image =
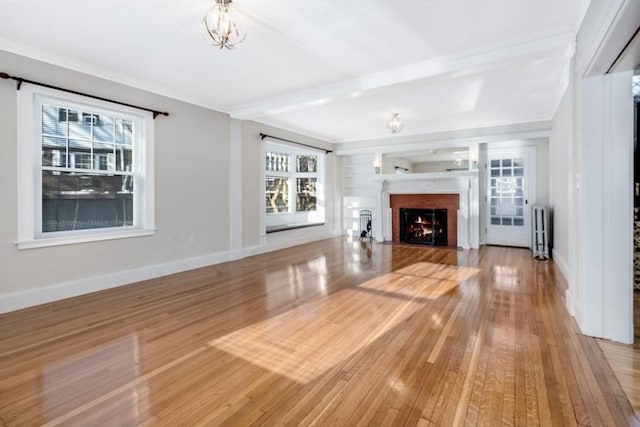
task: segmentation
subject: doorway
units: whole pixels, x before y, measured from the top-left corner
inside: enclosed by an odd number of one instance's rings
[[[487,154],[487,210],[486,243],[496,245],[523,247],[531,248],[531,206],[534,202],[536,175],[535,169],[536,161],[536,156],[535,146],[518,148],[488,149]]]

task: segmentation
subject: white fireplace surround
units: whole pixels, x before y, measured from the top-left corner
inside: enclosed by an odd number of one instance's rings
[[[477,171],[453,171],[440,173],[421,173],[397,175],[379,175],[378,179],[379,185],[379,196],[376,201],[376,211],[381,214],[373,217],[373,228],[376,234],[375,238],[379,241],[392,241],[392,211],[390,205],[390,195],[395,194],[459,194],[459,208],[457,214],[457,246],[466,249],[477,249],[479,245],[479,201],[479,179]]]

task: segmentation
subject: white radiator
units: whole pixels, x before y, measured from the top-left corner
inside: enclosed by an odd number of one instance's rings
[[[541,259],[550,259],[550,251],[551,231],[550,226],[551,222],[550,215],[550,211],[549,207],[542,205],[532,205],[532,243],[533,257]]]

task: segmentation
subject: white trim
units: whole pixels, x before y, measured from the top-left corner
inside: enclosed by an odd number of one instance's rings
[[[243,252],[244,257],[252,256],[310,243],[335,237],[343,235],[342,231],[326,231],[328,224],[325,223],[321,230],[312,232],[303,236],[300,229],[273,233],[262,238],[262,244],[245,248]]]
[[[208,109],[224,113],[229,114],[230,108],[219,105],[213,105],[205,96],[201,99],[191,96],[185,96],[181,91],[167,90],[167,85],[160,85],[150,84],[148,79],[141,80],[132,78],[127,74],[105,72],[105,68],[86,63],[67,57],[53,53],[49,50],[38,49],[33,47],[0,37],[0,49],[14,54],[30,58],[44,63],[74,71],[93,77],[111,82],[120,85],[125,85],[140,90],[149,92]],[[105,92],[102,96],[109,96]],[[55,84],[52,81],[47,83]],[[99,82],[95,86],[100,86]]]
[[[152,113],[125,106],[29,84],[25,84],[18,93],[17,98],[17,240],[18,249],[23,249],[70,244],[155,234],[155,194],[154,187],[155,177],[154,170],[155,140],[154,125]],[[100,114],[126,118],[136,123],[133,138],[133,162],[131,174],[135,177],[136,187],[134,198],[133,227],[120,227],[108,229],[91,229],[68,232],[43,233],[40,213],[42,209],[42,185],[41,144],[40,131],[42,127],[41,105],[46,102],[52,102],[59,105],[75,108],[82,107]]]
[[[157,229],[131,229],[127,230],[111,229],[108,231],[96,230],[95,233],[88,234],[70,235],[20,241],[15,242],[19,250],[28,249],[83,243],[128,238],[147,236],[154,235],[156,230]]]
[[[226,262],[230,260],[229,252],[221,252],[212,254],[138,268],[109,274],[101,276],[97,276],[61,283],[39,288],[5,294],[0,299],[0,314],[28,307],[60,300],[99,291],[126,285],[167,275]]]
[[[552,249],[552,258],[555,263],[558,267],[564,278],[567,283],[568,285],[569,283],[570,271],[568,266],[564,258],[554,249]],[[567,294],[569,293],[567,290]]]
[[[584,334],[625,343],[633,342],[633,189],[633,105],[630,92],[631,71],[627,71],[582,79],[580,89],[582,94],[581,141],[580,167],[582,172],[579,183],[579,217],[577,270],[579,291],[576,298],[582,315],[576,319],[581,330]]]
[[[289,155],[289,171],[285,172],[279,171],[267,171],[266,155],[262,155],[261,164],[263,173],[265,177],[262,182],[263,192],[265,191],[266,176],[287,179],[289,183],[289,210],[286,212],[266,213],[266,201],[264,202],[265,208],[262,212],[263,223],[265,227],[262,231],[266,235],[266,227],[293,224],[303,224],[324,223],[326,219],[325,192],[326,192],[325,171],[326,151],[320,148],[301,146],[291,143],[282,143],[267,136],[261,144],[264,152],[271,151]],[[312,211],[297,211],[296,204],[297,179],[316,178],[316,209]],[[317,159],[315,172],[296,172],[296,156],[306,156],[312,156]]]
[[[581,319],[581,313],[579,304],[575,301],[573,291],[572,293],[570,288],[565,293],[565,305],[569,314],[574,317],[575,320]]]
[[[379,141],[374,140],[368,141],[368,146],[349,148],[337,148],[334,153],[338,156],[368,153],[395,153],[407,151],[414,151],[433,148],[441,148],[445,146],[448,148],[467,147],[473,144],[486,143],[492,146],[502,143],[507,143],[516,140],[530,140],[547,138],[551,136],[551,128],[548,129],[481,136],[477,136],[457,138],[457,137],[434,140],[426,140],[430,134],[417,136],[414,141],[403,143],[391,143],[384,145],[375,145]]]
[[[229,197],[230,201],[229,206],[229,215],[230,225],[229,229],[230,237],[230,250],[232,255],[232,259],[237,259],[236,253],[241,252],[243,236],[242,193],[243,195],[242,187],[242,124],[240,120],[230,119],[230,147],[229,174],[230,178],[229,183]]]
[[[374,238],[379,241],[392,241],[390,196],[396,194],[458,194],[459,200],[459,208],[457,212],[458,223],[457,245],[464,249],[479,249],[479,173],[476,169],[472,171],[462,171],[438,173],[424,173],[397,175],[380,175],[376,178],[378,186],[375,211],[382,213],[373,217],[375,234]]]
[[[515,157],[522,155],[525,159],[525,167],[524,176],[525,182],[528,181],[526,193],[524,195],[525,203],[523,207],[525,213],[524,218],[524,228],[519,230],[526,236],[526,241],[514,239],[513,236],[507,236],[508,232],[506,228],[499,229],[495,226],[491,224],[490,201],[489,194],[491,190],[489,183],[491,179],[490,168],[484,168],[484,183],[487,200],[484,204],[484,227],[487,231],[484,236],[485,243],[510,246],[525,245],[524,247],[531,248],[531,228],[532,220],[531,207],[537,203],[537,145],[512,146],[500,147],[496,145],[487,146],[486,159],[486,164],[489,164],[492,159]],[[493,229],[494,233],[490,234]]]
[[[231,109],[231,117],[246,120],[254,120],[261,117],[310,108],[324,103],[329,99],[334,101],[347,98],[354,93],[364,93],[410,82],[433,77],[456,71],[516,58],[538,52],[554,49],[568,45],[575,37],[574,31],[567,27],[533,35],[517,40],[510,40],[488,46],[451,55],[419,62],[375,73],[352,79],[329,84],[315,88],[303,90],[242,105],[237,105]]]
[[[341,232],[327,232],[328,223],[320,231],[303,234],[298,230],[277,233],[278,237],[263,238],[261,245],[244,248],[234,251],[226,251],[148,266],[97,276],[59,283],[43,287],[4,294],[0,294],[0,314],[38,305],[108,289],[127,285],[164,276],[218,264],[250,256],[274,251],[317,241],[339,236]]]

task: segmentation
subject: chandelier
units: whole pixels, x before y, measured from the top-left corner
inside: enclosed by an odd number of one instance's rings
[[[391,131],[393,133],[398,133],[402,130],[403,126],[403,124],[400,118],[398,113],[394,113],[391,118],[387,125],[387,126]]]
[[[203,19],[201,24],[204,36],[206,36],[208,42],[217,47],[221,48],[233,49],[243,42],[246,37],[246,32],[241,31],[230,15],[229,6],[233,0],[215,0],[216,4],[210,8]]]

